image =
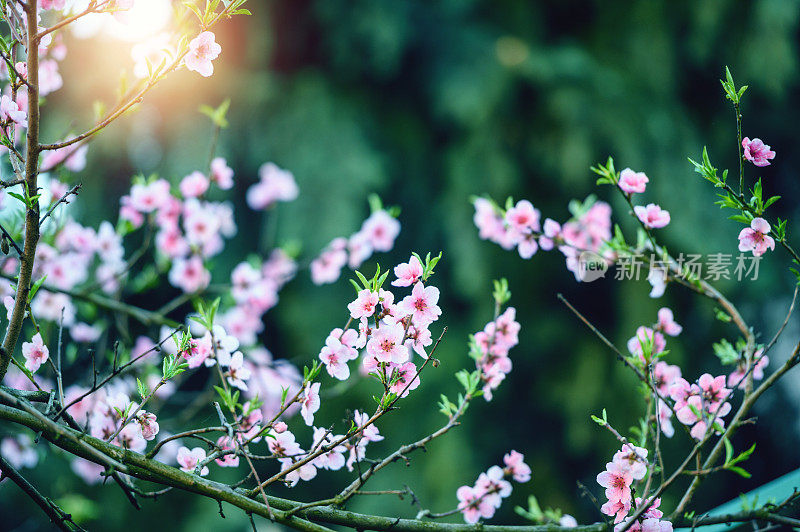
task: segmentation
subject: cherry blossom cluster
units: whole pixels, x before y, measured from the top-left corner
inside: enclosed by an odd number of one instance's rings
[[[607,203],[590,199],[581,206],[571,206],[573,217],[562,225],[549,218],[540,223],[540,212],[527,200],[522,200],[514,204],[509,200],[506,210],[502,209],[491,200],[477,197],[474,201],[475,212],[473,220],[479,231],[480,238],[489,240],[508,250],[516,247],[522,258],[530,258],[540,249],[547,251],[557,247],[565,257],[567,269],[575,274],[576,280],[580,280],[580,254],[586,252],[605,255],[604,245],[611,237],[611,208]]]
[[[69,402],[83,397],[68,409],[68,413],[82,426],[88,426],[89,432],[92,436],[121,447],[141,453],[145,450],[148,441],[154,440],[160,429],[156,415],[140,408],[138,403],[129,399],[133,388],[128,382],[121,381],[90,394],[88,390],[75,384],[65,390],[65,400]],[[167,388],[158,395],[162,398],[166,398],[172,388]]]
[[[670,220],[670,215],[668,211],[664,210],[657,204],[651,203],[644,206],[638,205],[633,207],[634,213],[644,226],[650,229],[657,228],[662,228],[669,224]],[[644,193],[649,179],[643,172],[635,172],[628,167],[620,172],[618,184],[619,188],[630,198],[636,193]]]
[[[129,194],[121,199],[120,218],[130,223],[133,228],[140,228],[147,219],[158,227],[156,237],[157,249],[161,255],[172,263],[168,277],[171,284],[187,293],[192,293],[204,289],[209,284],[211,276],[203,261],[218,255],[224,248],[223,237],[230,238],[237,232],[230,203],[208,201],[204,199],[211,183],[221,181],[217,173],[215,181],[199,172],[193,172],[181,180],[178,194],[173,194],[169,182],[162,178],[136,179]],[[227,178],[222,178],[223,185],[228,186]]]
[[[346,266],[354,270],[360,266],[376,252],[386,252],[391,250],[400,231],[400,222],[386,210],[381,208],[373,211],[371,215],[364,221],[359,231],[347,238],[341,237],[335,239],[328,244],[318,257],[311,262],[310,269],[312,282],[317,285],[333,283],[340,277],[342,269]]]
[[[512,492],[512,484],[505,478],[510,478],[519,483],[529,482],[531,475],[531,469],[524,461],[524,455],[512,450],[503,457],[504,466],[492,466],[485,472],[481,473],[473,486],[464,485],[458,488],[456,495],[459,501],[457,509],[462,513],[464,519],[467,523],[474,524],[483,519],[490,519],[500,507],[503,499],[508,497]]]
[[[518,333],[521,327],[516,320],[516,308],[509,307],[494,320],[488,323],[483,330],[472,335],[470,356],[475,359],[477,369],[480,373],[480,377],[484,399],[488,402],[493,398],[493,391],[498,388],[512,368],[512,364],[509,354],[510,349],[519,343]]]
[[[189,324],[192,335],[185,350],[178,353],[178,347],[174,341],[167,341],[162,348],[169,353],[177,353],[185,359],[190,370],[203,366],[209,368],[219,365],[220,371],[228,384],[246,393],[246,397],[258,398],[260,415],[265,418],[274,417],[280,411],[282,395],[285,389],[292,393],[300,390],[301,375],[295,366],[284,360],[274,360],[272,355],[265,347],[248,344],[242,351],[239,337],[231,333],[222,324],[214,324],[211,330],[192,320]],[[165,327],[161,333],[166,337],[170,331]],[[143,340],[141,345],[143,349],[148,347],[147,341]],[[297,411],[295,407],[287,411],[291,413]]]
[[[402,263],[394,268],[396,279],[391,283],[398,287],[407,287],[414,283],[411,293],[396,303],[394,293],[380,287],[388,272],[384,274],[379,284],[376,276],[372,284],[362,276],[364,287],[358,290],[356,299],[349,304],[350,320],[358,323],[358,329],[334,329],[329,335],[319,355],[329,375],[339,380],[346,380],[350,374],[348,362],[357,359],[359,350],[366,348],[361,364],[361,374],[374,374],[386,385],[389,392],[402,397],[420,385],[419,372],[411,357],[414,352],[423,358],[428,358],[425,348],[433,343],[429,328],[442,314],[438,305],[439,291],[436,287],[423,285],[424,269],[417,255],[413,255],[408,263]]]
[[[643,502],[639,497],[634,500],[632,486],[635,481],[641,481],[647,475],[649,463],[647,459],[648,453],[647,449],[626,442],[620,450],[614,454],[612,461],[606,464],[606,469],[597,475],[597,483],[604,488],[607,501],[600,509],[606,515],[614,517],[614,523],[622,523],[632,510],[636,511]],[[637,520],[629,529],[650,532],[671,532],[673,526],[669,521],[661,520],[663,514],[658,508],[661,499],[655,499],[652,504]]]
[[[673,313],[670,308],[662,307],[657,313],[658,321],[652,327],[644,326],[638,327],[635,335],[628,340],[627,347],[630,353],[638,358],[641,362],[645,364],[665,351],[666,347],[666,340],[664,335],[677,336],[682,332],[682,326],[675,322]]]
[[[97,230],[82,225],[71,219],[52,222],[48,220],[41,240],[37,247],[33,278],[43,286],[35,294],[31,302],[31,311],[38,320],[62,324],[69,329],[75,342],[88,343],[96,341],[102,332],[102,323],[97,321],[91,324],[79,321],[76,308],[71,297],[59,291],[68,291],[80,286],[100,289],[111,294],[119,289],[119,282],[125,273],[124,250],[121,237],[109,222],[102,222]],[[34,337],[24,355],[29,364],[28,369],[34,372],[47,358],[41,335]],[[0,278],[0,294],[9,316],[14,303],[14,290],[11,281]],[[57,201],[64,194],[65,186],[55,179],[50,179],[51,203]],[[18,258],[7,256],[2,261],[2,272],[9,275],[18,269]]]
[[[269,162],[262,165],[259,169],[259,181],[248,189],[246,198],[249,206],[254,210],[267,210],[278,202],[289,202],[295,200],[300,192],[292,173],[279,167],[273,163]]]
[[[728,375],[727,382],[727,386],[731,388],[737,387],[740,389],[745,389],[747,382],[747,364],[745,360],[740,360],[737,365],[736,369]],[[769,358],[764,352],[762,347],[754,352],[752,356],[755,363],[754,364],[751,374],[754,380],[762,380],[764,377],[764,370],[769,364]]]
[[[700,440],[705,437],[710,428],[718,432],[724,430],[725,424],[723,418],[731,411],[731,405],[727,400],[731,390],[726,387],[726,376],[722,375],[715,377],[705,372],[696,383],[689,384],[684,378],[679,378],[670,386],[670,396],[674,401],[674,409],[678,420],[685,425],[692,427],[690,433],[693,438]]]
[[[231,273],[231,293],[235,305],[220,315],[220,322],[246,345],[255,344],[257,335],[263,330],[262,316],[278,303],[278,295],[281,288],[294,277],[297,270],[296,262],[283,250],[279,248],[272,251],[267,260],[260,263],[256,259],[238,264]]]

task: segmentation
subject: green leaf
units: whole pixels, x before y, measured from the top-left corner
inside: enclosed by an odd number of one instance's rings
[[[715,308],[714,310],[716,319],[720,321],[728,323],[732,320],[731,316],[719,308]]]
[[[715,354],[723,365],[737,364],[740,358],[740,354],[728,340],[722,339],[720,342],[712,344]]]
[[[221,103],[216,109],[204,104],[200,105],[199,111],[210,118],[213,124],[221,129],[227,128],[229,124],[226,117],[228,111],[231,103],[230,97]]]
[[[146,385],[140,381],[138,377],[136,379],[137,385],[137,389],[139,394],[143,401],[146,397],[147,397],[149,393]]]
[[[363,289],[364,288],[360,286],[352,279],[348,279],[349,281],[355,289],[357,295]]]
[[[728,470],[738,474],[743,477],[746,478],[750,478],[752,475],[744,469],[738,466],[735,466],[726,468]]]
[[[371,282],[359,271],[357,270],[354,272],[363,285],[364,289],[369,290],[371,289]]]
[[[730,462],[733,455],[733,447],[728,438],[723,438],[723,442],[725,446],[725,454],[726,452],[725,462],[726,466]]]
[[[29,292],[28,297],[28,303],[30,303],[46,279],[48,275],[44,275],[44,276],[36,281],[32,286]]]

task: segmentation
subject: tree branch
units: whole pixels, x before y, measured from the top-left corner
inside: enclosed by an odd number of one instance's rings
[[[2,476],[8,478],[20,487],[44,512],[50,518],[51,522],[61,530],[69,532],[77,530],[85,530],[72,521],[71,515],[66,513],[54,503],[45,497],[7,461],[0,455],[0,472],[2,472]]]

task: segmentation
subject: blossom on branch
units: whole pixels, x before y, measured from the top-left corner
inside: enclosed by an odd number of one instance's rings
[[[214,69],[212,61],[218,57],[222,50],[221,46],[215,42],[215,34],[209,31],[204,31],[189,42],[189,49],[184,59],[184,63],[188,69],[196,72],[205,77],[212,76]]]

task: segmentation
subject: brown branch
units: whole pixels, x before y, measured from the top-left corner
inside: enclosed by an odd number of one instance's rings
[[[39,201],[29,201],[26,211],[24,252],[20,257],[20,266],[14,306],[3,343],[0,349],[0,383],[3,380],[20,335],[25,315],[39,234]],[[34,52],[37,48],[36,40],[38,0],[30,0],[26,7],[28,64],[28,121],[25,174],[26,198],[36,194],[38,177],[38,159],[40,151],[39,136],[39,61],[38,54]]]
[[[69,203],[68,199],[70,195],[76,194],[81,187],[83,185],[79,183],[66,192],[66,193],[53,204],[47,212],[41,219],[39,225],[41,226],[44,222],[54,211],[58,205],[62,203],[67,204]]]

